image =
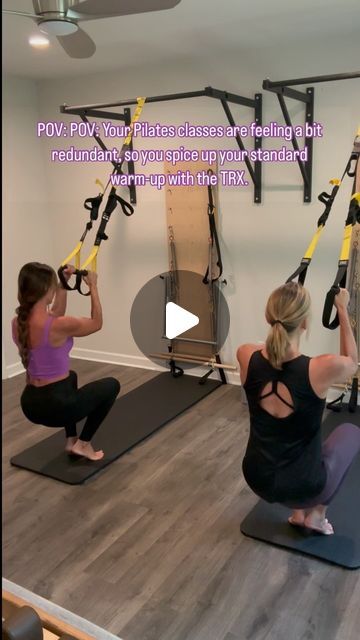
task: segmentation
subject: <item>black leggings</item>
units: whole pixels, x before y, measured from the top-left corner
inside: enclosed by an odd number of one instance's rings
[[[87,418],[79,438],[84,441],[90,441],[113,405],[120,390],[120,383],[116,379],[111,377],[105,378],[89,383],[78,389],[77,380],[77,375],[73,370],[66,379],[40,387],[36,387],[32,385],[26,385],[21,397],[21,406],[24,414],[33,423],[50,427],[65,428],[66,437],[77,437],[76,423]]]

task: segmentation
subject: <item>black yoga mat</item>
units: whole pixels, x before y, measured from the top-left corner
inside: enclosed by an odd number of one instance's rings
[[[93,462],[67,455],[64,450],[64,436],[63,429],[10,459],[12,465],[71,484],[81,484],[154,432],[212,392],[222,384],[220,381],[207,379],[205,384],[199,384],[199,377],[185,375],[175,379],[170,373],[163,373],[118,399],[93,440],[94,447],[103,449],[106,455],[101,461]]]
[[[246,517],[241,524],[241,532],[245,535],[289,550],[306,554],[349,569],[358,569],[360,565],[360,453],[354,461],[338,493],[329,506],[327,516],[336,531],[333,535],[327,536],[289,525],[286,520],[290,514],[290,509],[277,504],[269,504],[261,500]],[[324,437],[328,436],[335,427],[344,422],[350,422],[360,427],[359,407],[356,413],[349,413],[345,411],[338,413],[330,413],[326,418],[323,424]]]

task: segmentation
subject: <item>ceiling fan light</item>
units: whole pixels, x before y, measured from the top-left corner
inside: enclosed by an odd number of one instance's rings
[[[48,47],[50,43],[48,39],[43,36],[39,35],[35,35],[37,36],[31,36],[29,39],[29,43],[32,47],[40,49],[46,48]]]
[[[48,35],[62,36],[66,36],[74,33],[78,30],[78,26],[75,22],[68,20],[48,20],[40,21],[39,25],[40,31]]]

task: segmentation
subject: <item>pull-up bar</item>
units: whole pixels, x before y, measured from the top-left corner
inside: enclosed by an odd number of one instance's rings
[[[292,86],[353,79],[360,78],[360,71],[346,73],[309,77],[277,81],[272,81],[266,78],[263,82],[263,89],[271,92],[276,93],[283,116],[285,121],[288,126],[293,127],[289,112],[285,102],[286,97],[305,103],[305,125],[311,127],[314,123],[314,91],[313,87],[308,87],[305,93],[291,88]],[[305,146],[307,149],[307,161],[297,159],[303,179],[304,187],[304,202],[311,202],[312,176],[313,136],[305,136]],[[294,134],[291,139],[294,150],[299,150],[298,140]]]
[[[311,83],[312,84],[324,82],[328,82],[351,79],[358,78],[360,77],[360,71],[354,71],[356,72],[318,76],[309,77],[278,81],[273,82],[268,79],[264,80],[263,84],[263,88],[269,90],[277,87],[292,86],[307,84]]]
[[[230,110],[229,103],[245,106],[254,110],[254,122],[258,125],[262,126],[262,93],[256,94],[252,99],[235,94],[215,89],[209,86],[203,90],[146,97],[145,103],[153,103],[201,97],[210,97],[220,101],[230,125],[235,127],[235,121]],[[128,99],[115,102],[84,105],[69,106],[65,104],[60,107],[60,112],[65,114],[78,115],[86,123],[88,117],[119,120],[125,121],[125,125],[130,122],[130,111],[129,106],[137,104],[137,99]],[[253,166],[246,156],[244,160],[254,186],[254,202],[258,204],[261,200],[261,161],[256,160]],[[262,149],[262,137],[254,137],[254,150]],[[233,134],[240,149],[244,151],[245,147],[239,134]],[[130,190],[131,202],[136,203],[136,195],[135,186],[131,185]],[[102,149],[106,151],[106,146],[99,136],[93,136]],[[117,107],[124,107],[124,113],[103,110]],[[134,174],[134,164],[129,162],[129,173]]]
[[[231,93],[217,90],[209,86],[202,90],[197,91],[177,93],[146,97],[146,103],[151,103],[184,99],[207,96],[218,99],[225,99],[230,102],[250,107],[255,108],[254,100]],[[73,106],[69,107],[66,104],[59,108],[62,113],[74,113],[78,110],[99,109],[105,108],[129,106],[137,104],[137,99],[132,98],[110,103],[103,103],[88,105]]]

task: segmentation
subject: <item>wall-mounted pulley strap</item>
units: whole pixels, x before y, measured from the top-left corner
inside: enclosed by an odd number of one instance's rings
[[[209,284],[209,281],[214,282],[220,279],[223,272],[223,268],[221,250],[216,226],[215,213],[215,207],[212,187],[209,180],[208,189],[208,205],[209,235],[209,249],[210,253],[209,262],[205,275],[203,279],[204,284]],[[212,253],[214,246],[216,251],[216,264],[218,268],[218,274],[214,278],[212,271]],[[210,169],[206,172],[209,176],[213,175],[213,171]]]
[[[169,287],[168,298],[167,302],[170,301],[175,302],[177,299],[177,294],[179,285],[178,278],[177,270],[176,249],[174,233],[173,227],[170,224],[168,228],[169,234],[169,240],[170,268],[168,276],[169,282]]]
[[[334,318],[331,320],[335,297],[341,288],[346,287],[346,282],[349,264],[351,248],[351,240],[353,228],[356,223],[360,223],[360,192],[356,192],[356,174],[359,166],[360,148],[360,129],[355,140],[348,172],[349,177],[354,178],[352,193],[344,228],[342,244],[338,264],[338,268],[335,279],[325,298],[322,321],[324,327],[333,330],[339,326],[339,322],[338,313],[336,312]],[[352,163],[354,167],[352,170]]]
[[[119,203],[125,216],[131,216],[134,212],[132,205],[116,194],[116,186],[112,186],[110,190],[105,208],[102,214],[92,250],[87,259],[80,266],[80,255],[83,244],[87,234],[91,230],[93,222],[98,219],[99,211],[102,201],[107,190],[112,181],[112,175],[121,173],[126,151],[130,148],[133,132],[134,123],[139,120],[146,98],[142,97],[137,99],[137,106],[135,110],[129,126],[130,130],[123,144],[119,153],[119,161],[114,168],[112,173],[105,187],[105,189],[99,180],[95,181],[102,186],[102,192],[95,197],[86,199],[83,206],[90,211],[90,218],[78,243],[74,249],[66,258],[62,263],[58,271],[59,278],[65,289],[72,290],[76,290],[83,295],[89,295],[89,291],[84,293],[81,288],[83,276],[86,276],[89,268],[93,271],[97,271],[97,257],[101,242],[108,239],[105,230],[112,214]],[[73,258],[75,261],[75,282],[74,286],[70,286],[64,276],[64,271]]]
[[[317,225],[317,229],[313,236],[309,245],[297,269],[290,275],[286,281],[287,283],[297,279],[298,282],[303,285],[306,279],[307,271],[312,259],[319,240],[326,224],[336,197],[345,176],[353,177],[354,173],[352,168],[354,160],[354,154],[353,150],[347,163],[341,179],[332,179],[330,182],[332,189],[330,193],[324,191],[318,196],[318,200],[326,207],[318,220]]]

